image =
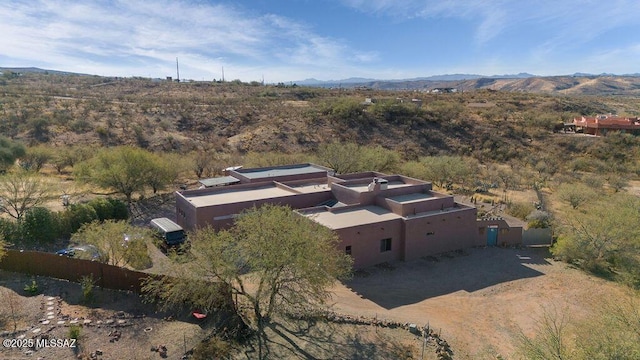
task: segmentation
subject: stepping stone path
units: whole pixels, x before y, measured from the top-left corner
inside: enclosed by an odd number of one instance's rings
[[[45,317],[39,321],[41,325],[47,325],[51,324],[60,325],[64,325],[66,321],[62,320],[55,321],[56,315],[60,313],[60,310],[56,307],[61,301],[55,297],[47,297],[43,303],[41,308],[45,309]]]

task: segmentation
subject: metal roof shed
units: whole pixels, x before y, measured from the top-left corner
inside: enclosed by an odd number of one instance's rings
[[[241,181],[232,176],[223,176],[225,177],[221,177],[202,179],[198,181],[205,187],[210,187],[223,186],[238,183]]]

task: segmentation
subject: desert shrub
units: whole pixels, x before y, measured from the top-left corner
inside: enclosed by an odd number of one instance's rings
[[[512,202],[507,205],[506,212],[510,215],[520,219],[525,220],[529,214],[531,214],[535,209],[533,205],[529,203],[523,202]]]
[[[49,133],[50,135],[49,129],[50,123],[51,123],[49,119],[42,117],[38,117],[40,118],[35,118],[29,121],[27,125],[30,130],[30,132],[34,138],[40,141],[45,142],[49,140]]]
[[[83,224],[90,223],[99,218],[94,208],[87,204],[71,204],[66,210],[60,213],[61,234],[65,236],[69,236],[77,231]]]
[[[82,277],[80,283],[82,291],[82,300],[85,304],[89,304],[93,302],[95,294],[94,295],[95,282],[92,273],[91,275]]]
[[[146,243],[143,239],[136,239],[129,242],[125,251],[124,258],[125,262],[136,270],[140,270],[148,268],[152,266],[152,260],[148,254],[148,251]]]
[[[78,118],[70,123],[69,126],[70,129],[77,134],[86,133],[92,130],[93,126],[89,121],[84,118]]]
[[[334,119],[349,122],[367,122],[367,116],[364,110],[364,105],[361,104],[360,100],[347,98],[343,98],[327,105],[326,105],[323,112],[328,115],[331,115]]]
[[[71,325],[69,328],[69,333],[68,335],[70,339],[79,339],[81,334],[81,327],[78,325]]]
[[[592,160],[584,157],[578,157],[574,159],[569,163],[569,168],[573,171],[590,171],[592,167]]]
[[[26,154],[20,158],[20,166],[26,170],[33,170],[31,171],[39,172],[46,163],[50,161],[53,156],[53,153],[51,149],[46,147],[40,146],[28,148]]]
[[[604,179],[600,176],[596,175],[586,175],[583,179],[584,184],[591,188],[595,190],[599,190],[603,187],[604,183]]]
[[[203,341],[197,345],[194,349],[192,358],[195,360],[220,359],[229,358],[233,349],[230,343],[225,341],[217,336],[211,338]]]
[[[107,200],[111,203],[112,209],[112,219],[117,220],[126,220],[129,218],[129,214],[127,204],[123,201],[118,199],[112,198],[107,198]]]
[[[553,254],[562,259],[575,264],[588,271],[604,276],[609,277],[636,287],[640,285],[640,230],[635,222],[628,219],[637,219],[640,214],[640,201],[633,195],[618,193],[588,205],[583,209],[569,213],[562,219],[558,231],[559,237],[557,242],[552,249]]]
[[[128,212],[126,204],[122,201],[117,199],[111,198],[95,198],[86,204],[90,206],[96,211],[96,213],[98,220],[103,221],[113,219],[120,220],[124,220],[128,219]]]
[[[31,283],[25,285],[24,288],[25,293],[29,296],[34,296],[38,294],[39,292],[39,288],[37,283],[35,279],[34,278],[31,282]]]
[[[19,241],[21,237],[20,234],[20,227],[17,222],[4,218],[0,218],[0,235],[3,239],[9,243],[13,243]]]
[[[528,228],[548,228],[551,224],[552,219],[551,216],[548,212],[539,210],[535,210],[529,214],[526,218],[528,222]]]
[[[42,207],[34,207],[26,212],[24,217],[20,223],[22,234],[26,239],[38,243],[50,243],[56,240],[60,235],[60,222],[57,213],[53,212],[46,208]]]
[[[26,152],[24,146],[19,143],[0,135],[0,170],[5,170],[14,164],[15,160],[20,157],[24,156]]]
[[[90,206],[95,210],[98,220],[103,221],[112,218],[113,214],[113,209],[111,203],[107,199],[103,198],[95,198],[86,204]]]

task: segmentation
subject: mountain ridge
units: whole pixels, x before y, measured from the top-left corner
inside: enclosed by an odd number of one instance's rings
[[[396,91],[403,90],[429,92],[435,89],[446,88],[464,91],[484,90],[517,92],[552,93],[568,95],[615,95],[640,96],[640,73],[618,75],[606,73],[594,74],[577,72],[569,75],[539,76],[527,73],[485,76],[476,74],[449,74],[407,79],[389,80],[384,80],[355,77],[339,80],[324,81],[311,78],[289,83],[301,86],[328,88],[362,88],[366,89]],[[10,71],[18,73],[28,73],[87,76],[93,75],[63,71],[42,69],[35,67],[0,67],[0,71]]]

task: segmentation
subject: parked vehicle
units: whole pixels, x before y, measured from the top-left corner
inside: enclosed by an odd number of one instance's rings
[[[164,246],[169,247],[177,247],[183,244],[186,240],[186,234],[183,228],[179,225],[167,218],[157,218],[151,220],[150,225],[154,231],[157,237],[161,239]]]
[[[57,251],[56,254],[69,257],[80,259],[96,261],[101,258],[101,254],[98,248],[93,245],[79,245],[75,246],[71,246],[67,248]]]

